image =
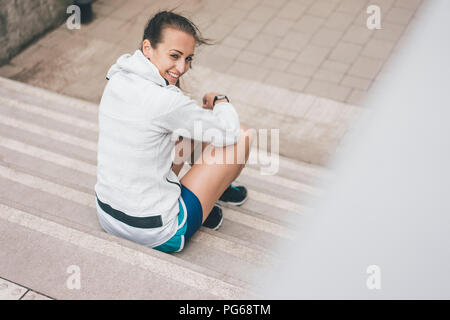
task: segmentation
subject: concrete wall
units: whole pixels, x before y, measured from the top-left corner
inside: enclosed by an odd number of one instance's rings
[[[15,55],[35,39],[50,29],[62,23],[69,16],[66,12],[67,7],[74,2],[71,0],[0,0],[0,65],[4,64]]]

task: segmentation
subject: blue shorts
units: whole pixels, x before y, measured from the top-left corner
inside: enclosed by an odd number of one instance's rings
[[[181,185],[181,194],[180,199],[178,199],[179,208],[178,219],[178,229],[174,236],[164,243],[154,248],[155,249],[164,252],[180,252],[184,247],[185,242],[189,240],[196,231],[201,227],[203,215],[201,204],[199,200],[195,194],[183,185]]]

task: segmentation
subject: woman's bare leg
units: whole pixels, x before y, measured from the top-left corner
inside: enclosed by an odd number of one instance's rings
[[[184,176],[181,180],[181,183],[194,193],[198,198],[202,206],[203,212],[203,221],[205,221],[218,199],[232,182],[238,177],[248,159],[251,146],[254,136],[254,132],[241,125],[241,133],[239,141],[236,144],[220,148],[211,146],[213,144],[203,144],[204,149],[201,157],[194,163],[192,167]],[[231,155],[228,160],[232,159],[231,164],[225,159],[225,155]]]

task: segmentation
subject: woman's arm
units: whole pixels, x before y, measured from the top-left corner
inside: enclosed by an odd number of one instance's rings
[[[216,101],[214,106],[212,106],[213,101],[217,93],[209,93],[204,96],[204,108],[200,107],[196,102],[180,92],[173,92],[172,101],[169,107],[169,112],[155,119],[155,123],[176,135],[200,141],[208,142],[212,142],[214,146],[219,147],[234,144],[239,140],[240,132],[240,123],[238,115],[233,105],[226,100]]]

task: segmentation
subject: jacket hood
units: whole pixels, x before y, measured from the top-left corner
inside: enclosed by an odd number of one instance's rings
[[[111,79],[115,74],[119,72],[132,73],[137,75],[147,80],[149,80],[159,85],[164,87],[169,85],[167,81],[160,74],[157,68],[150,60],[146,58],[140,50],[136,50],[133,55],[129,54],[125,54],[119,57],[115,64],[111,66],[106,76],[107,80]]]

